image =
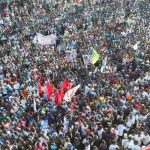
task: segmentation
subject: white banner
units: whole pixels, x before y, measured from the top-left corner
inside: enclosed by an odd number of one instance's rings
[[[66,51],[66,57],[68,62],[71,62],[76,60],[77,55],[77,51],[75,50],[71,50],[73,51]]]
[[[82,55],[84,63],[86,66],[90,64],[91,64],[90,61],[90,56],[88,55]]]
[[[39,44],[44,45],[55,45],[56,43],[56,34],[52,34],[47,36],[45,36],[41,34],[37,33],[37,39]]]

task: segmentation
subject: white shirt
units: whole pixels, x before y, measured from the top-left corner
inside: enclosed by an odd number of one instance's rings
[[[141,136],[137,136],[136,139],[138,142],[139,147],[140,146],[143,139],[143,137]]]
[[[126,125],[129,129],[132,125],[132,122],[128,120],[126,123]]]
[[[134,144],[133,140],[129,140],[131,141],[126,142],[124,147],[126,148],[130,148],[133,144],[134,146]]]
[[[102,138],[102,134],[104,130],[103,128],[100,130],[98,130],[98,134],[100,141]]]
[[[121,124],[119,125],[118,126],[118,134],[119,136],[123,136],[124,129],[125,130],[127,130],[127,128]]]
[[[85,147],[85,150],[90,150],[90,143],[89,145]]]
[[[27,103],[26,99],[22,99],[21,101],[21,105],[24,106],[26,106],[26,101]]]
[[[143,144],[145,145],[149,144],[147,143],[150,142],[150,136],[148,134],[147,136],[143,135],[142,134],[143,140]]]
[[[124,146],[127,141],[128,143],[128,139],[122,139],[122,146]]]
[[[65,142],[64,144],[64,148],[67,149],[68,147],[68,142]]]
[[[13,87],[15,90],[19,90],[20,86],[19,83],[15,83]]]
[[[109,150],[116,150],[117,147],[119,149],[118,145],[111,144],[109,147]]]
[[[0,64],[0,74],[2,72],[3,68],[2,64],[1,66]]]
[[[136,91],[140,89],[138,88],[140,87],[136,86],[134,87],[134,91]]]
[[[132,135],[132,140],[136,140],[137,136],[138,135]]]
[[[88,129],[88,125],[84,126],[86,125],[82,125],[81,128],[83,131],[87,129]]]
[[[82,144],[84,144],[85,146],[87,139],[86,141],[86,137],[82,142]]]
[[[1,18],[0,23],[1,24],[3,24],[3,20]]]
[[[33,87],[30,85],[26,88],[28,92],[29,91],[31,94],[35,89],[35,87]]]
[[[141,150],[140,146],[136,145],[131,145],[129,148],[132,150]]]
[[[132,125],[135,124],[135,116],[132,116],[132,120],[129,116],[128,120],[129,118],[129,121],[131,121]]]
[[[138,111],[135,109],[133,109],[132,114],[135,116],[136,115]]]
[[[10,112],[12,113],[16,113],[19,109],[19,107],[14,107],[14,109],[11,109]]]

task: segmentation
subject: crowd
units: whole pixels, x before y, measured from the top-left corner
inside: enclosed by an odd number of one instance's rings
[[[15,0],[7,5],[0,15],[0,149],[3,150],[120,150],[138,150],[150,145],[150,119],[149,115],[150,107],[150,40],[150,17],[149,15],[150,5],[149,1],[145,1],[128,0],[124,1],[116,0],[77,0],[73,1],[37,0]],[[47,36],[53,34],[57,36],[56,44],[52,45],[42,45],[38,43],[37,37],[37,33]],[[100,58],[92,64],[89,59],[93,54],[94,50]],[[76,87],[76,91],[67,99],[65,99],[67,92]],[[66,54],[74,50],[73,56]]]

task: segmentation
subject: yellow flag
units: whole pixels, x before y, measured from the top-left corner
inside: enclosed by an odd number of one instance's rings
[[[100,56],[96,50],[94,48],[91,56],[91,63],[94,64],[99,60]]]

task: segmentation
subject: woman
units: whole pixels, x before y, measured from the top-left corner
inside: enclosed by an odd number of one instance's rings
[[[102,142],[99,147],[98,150],[107,150],[108,148],[107,149],[107,145],[105,141],[106,140],[102,140]]]

